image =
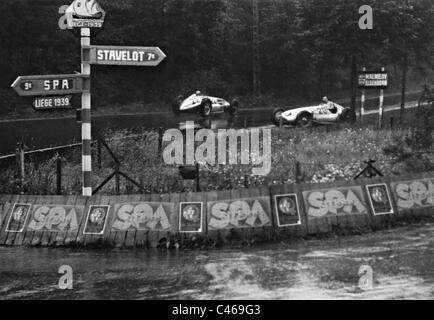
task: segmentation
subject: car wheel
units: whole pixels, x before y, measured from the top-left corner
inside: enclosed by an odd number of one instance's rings
[[[303,112],[305,113],[300,114],[297,119],[297,123],[300,127],[305,128],[311,127],[313,124],[313,118],[311,114],[307,112]]]
[[[276,108],[273,112],[272,117],[272,121],[276,126],[280,125],[280,119],[282,118],[282,114],[284,111],[284,109],[282,108]]]
[[[180,95],[174,100],[172,106],[172,110],[175,115],[179,115],[180,113],[180,107],[184,99],[182,95]]]
[[[230,103],[229,112],[231,115],[235,115],[238,111],[239,107],[239,104],[237,100],[233,100],[231,104]]]
[[[342,122],[349,122],[350,120],[350,110],[349,108],[345,108],[342,112],[342,113],[339,120]]]
[[[211,101],[207,100],[208,101],[205,101],[202,107],[202,112],[203,116],[207,117],[211,115],[212,111],[212,106]]]

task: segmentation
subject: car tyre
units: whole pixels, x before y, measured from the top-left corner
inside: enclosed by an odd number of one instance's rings
[[[179,115],[181,113],[180,108],[181,105],[184,99],[182,95],[179,95],[173,102],[172,106],[172,110],[175,115]]]
[[[210,100],[205,100],[202,106],[202,115],[206,117],[210,116],[212,112],[212,105]]]
[[[285,110],[282,108],[277,108],[273,110],[272,117],[272,121],[275,125],[279,126],[280,124],[280,119],[282,116],[282,114]]]
[[[239,107],[239,105],[238,101],[234,99],[231,103],[229,108],[229,112],[231,115],[235,115],[238,111]]]
[[[307,112],[304,112],[300,114],[297,119],[297,123],[300,127],[305,128],[311,127],[313,124],[313,119],[312,114],[311,114]]]

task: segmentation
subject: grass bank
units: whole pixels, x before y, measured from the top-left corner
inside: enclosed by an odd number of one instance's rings
[[[386,176],[391,176],[414,172],[434,171],[434,156],[431,152],[433,137],[432,131],[427,129],[414,129],[376,130],[368,128],[346,126],[339,128],[316,127],[309,129],[300,129],[276,128],[272,130],[272,163],[270,173],[266,176],[252,176],[253,165],[201,165],[200,180],[201,191],[222,190],[252,186],[295,183],[296,162],[300,163],[302,173],[299,177],[305,182],[328,182],[340,180],[351,180],[364,166],[363,160],[375,159],[377,168]],[[147,130],[131,138],[131,132],[124,130],[113,132],[106,132],[105,136],[110,146],[122,164],[120,169],[143,185],[147,192],[160,193],[190,191],[193,185],[182,182],[177,166],[165,164],[158,152],[158,133]],[[26,194],[54,194],[56,189],[56,160],[59,156],[64,160],[62,171],[62,190],[64,194],[72,195],[81,193],[81,151],[76,149],[44,159],[29,159],[26,164],[26,177],[25,184]],[[19,173],[16,163],[11,164],[1,169],[0,180],[0,193],[19,193]],[[93,185],[97,186],[113,171],[114,161],[104,149],[100,169],[97,162],[96,144],[93,148]],[[132,193],[137,192],[129,182],[121,178],[121,193]],[[100,193],[110,195],[115,194],[115,184],[112,180]]]

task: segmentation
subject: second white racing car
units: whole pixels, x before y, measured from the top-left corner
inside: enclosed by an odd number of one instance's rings
[[[326,124],[335,123],[346,120],[349,112],[350,108],[339,105],[330,101],[325,96],[322,103],[318,105],[304,107],[287,110],[283,108],[277,108],[273,111],[272,120],[276,125],[283,124],[298,125],[301,127],[310,127],[315,123]]]

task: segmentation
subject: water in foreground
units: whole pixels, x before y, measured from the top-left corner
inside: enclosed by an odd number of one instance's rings
[[[0,299],[220,299],[434,299],[434,223],[399,228],[358,236],[321,240],[300,241],[292,244],[272,244],[250,248],[198,251],[165,251],[151,250],[121,251],[82,251],[62,249],[0,247]],[[58,289],[58,270],[61,265],[71,265],[73,272],[73,290]],[[373,269],[373,289],[362,290],[358,289],[360,265],[368,265]]]

